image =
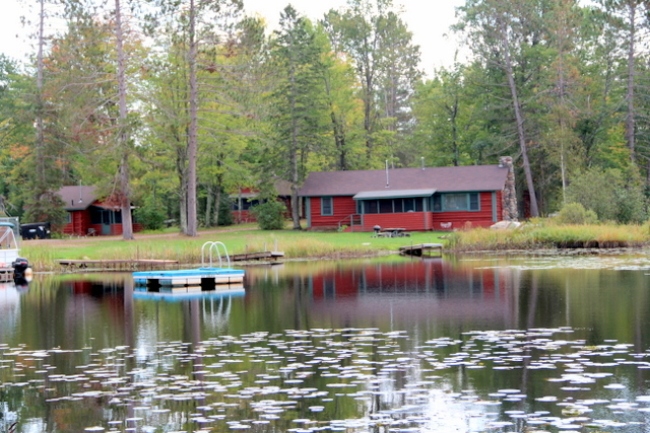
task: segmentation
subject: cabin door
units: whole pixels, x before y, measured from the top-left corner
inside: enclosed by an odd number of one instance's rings
[[[111,235],[111,229],[112,219],[113,212],[108,210],[102,210],[102,215],[101,234],[104,235]]]

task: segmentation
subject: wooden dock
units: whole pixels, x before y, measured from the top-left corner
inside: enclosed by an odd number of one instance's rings
[[[437,252],[442,257],[442,251],[443,245],[439,243],[426,243],[401,247],[400,246],[399,251],[400,255],[406,255],[420,257],[427,255],[431,255],[431,252]]]
[[[284,257],[284,253],[277,251],[266,251],[262,252],[258,252],[235,254],[231,255],[230,258],[231,261],[258,261],[263,260],[272,261],[276,261],[279,259]]]
[[[73,260],[63,259],[58,261],[62,271],[64,272],[87,271],[97,270],[98,271],[112,271],[127,270],[131,271],[141,269],[147,269],[151,270],[158,269],[167,269],[171,267],[177,267],[180,263],[176,260],[159,260],[153,259],[131,260]]]

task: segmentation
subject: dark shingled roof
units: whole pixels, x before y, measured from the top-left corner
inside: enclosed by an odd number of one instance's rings
[[[310,173],[298,194],[303,197],[318,196],[352,196],[362,191],[434,189],[438,192],[501,191],[504,187],[508,171],[507,167],[500,167],[496,165],[484,165],[482,166],[470,166],[450,167],[389,169],[387,174],[386,170],[315,172]]]
[[[68,211],[83,210],[87,208],[97,200],[96,189],[94,186],[63,186],[58,192],[64,202],[65,208]]]

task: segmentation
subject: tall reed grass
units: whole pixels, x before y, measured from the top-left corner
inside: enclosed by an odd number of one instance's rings
[[[456,232],[449,237],[448,248],[457,252],[485,250],[525,250],[547,248],[620,248],[641,247],[647,245],[650,241],[650,229],[649,225],[558,225],[546,220],[537,220],[532,223],[526,224],[517,229],[502,230],[484,229],[478,229]]]

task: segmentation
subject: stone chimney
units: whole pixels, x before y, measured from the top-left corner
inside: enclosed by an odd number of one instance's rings
[[[499,157],[499,167],[503,167],[503,169],[507,169],[507,176],[502,197],[502,220],[507,221],[518,221],[518,212],[516,191],[513,161],[512,157],[509,156]]]

